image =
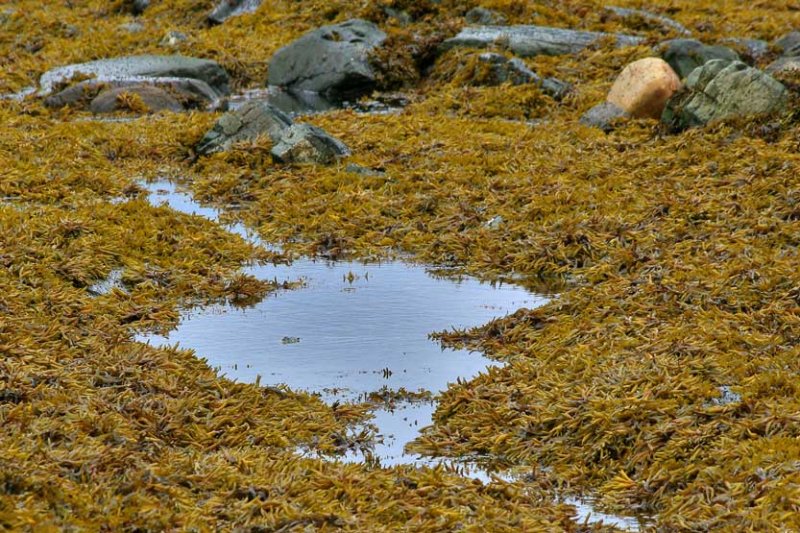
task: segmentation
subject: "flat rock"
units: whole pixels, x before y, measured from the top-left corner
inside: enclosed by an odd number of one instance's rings
[[[40,79],[40,95],[50,94],[57,85],[68,81],[77,75],[90,76],[99,81],[110,81],[130,79],[141,80],[148,78],[188,78],[203,81],[219,95],[229,94],[229,78],[227,73],[216,61],[175,55],[164,56],[152,55],[140,55],[98,60],[85,63],[63,66],[47,72]]]
[[[277,51],[270,61],[268,75],[268,84],[291,89],[338,95],[356,96],[368,93],[375,87],[376,79],[369,60],[370,53],[385,41],[387,35],[372,23],[358,19],[353,19],[343,23],[319,28],[304,35],[295,41]]]
[[[721,59],[729,61],[736,61],[740,59],[737,53],[728,47],[717,45],[706,45],[696,39],[672,39],[661,44],[661,56],[672,68],[681,79],[685,78],[695,69],[714,59]]]
[[[298,123],[291,126],[285,131],[281,139],[273,148],[271,152],[274,161],[284,163],[315,164],[330,164],[345,156],[350,155],[350,151],[346,145],[320,128],[307,124]]]
[[[542,78],[528,67],[524,62],[517,58],[507,58],[501,54],[493,53],[483,53],[478,56],[478,62],[488,68],[478,81],[483,85],[500,85],[509,81],[512,85],[536,84],[547,94],[557,99],[561,98],[572,89],[570,85],[554,78]]]
[[[146,108],[147,112],[155,112],[165,110],[176,112],[183,111],[184,107],[175,97],[163,89],[145,85],[143,86],[119,87],[104,90],[91,101],[90,108],[93,113],[109,113],[130,108],[124,103],[126,95],[134,95]]]
[[[81,81],[45,98],[44,102],[45,106],[56,108],[68,106],[79,108],[84,107],[103,90],[115,88],[139,87],[146,85],[166,90],[176,98],[184,108],[189,109],[209,107],[216,103],[218,95],[205,81],[187,78],[149,78],[135,77],[126,79],[116,79],[109,81],[100,81],[96,79],[92,79]]]
[[[213,24],[220,24],[232,17],[248,13],[255,12],[261,4],[263,0],[221,0],[207,16],[207,20]]]
[[[701,67],[696,68],[687,78],[684,89],[675,94],[666,105],[661,121],[674,131],[704,124],[721,119],[759,115],[780,111],[786,107],[788,98],[786,88],[771,76],[740,61],[711,60]]]
[[[688,36],[692,33],[684,26],[671,18],[653,13],[645,10],[619,7],[614,6],[610,6],[605,8],[610,12],[619,17],[626,20],[637,21],[641,21],[651,26],[658,26],[666,30],[672,30],[682,35]]]
[[[630,117],[625,111],[614,104],[606,101],[595,106],[582,115],[580,119],[580,123],[590,127],[594,127],[602,130],[607,133],[613,130],[616,122]]]
[[[643,39],[636,36],[572,30],[530,25],[516,25],[514,26],[471,26],[463,29],[454,37],[443,42],[440,47],[441,51],[459,47],[472,48],[484,48],[499,44],[505,45],[514,54],[521,57],[530,57],[538,55],[560,55],[576,53],[603,39],[615,39],[617,47],[632,46],[642,43]]]
[[[260,136],[269,136],[273,143],[277,143],[292,124],[292,120],[284,113],[268,103],[255,101],[246,103],[237,109],[222,116],[200,141],[195,148],[196,153],[203,155],[227,150],[236,143],[253,140]]]
[[[506,18],[502,13],[482,7],[474,7],[465,14],[465,19],[469,24],[486,25],[504,25],[506,22]]]
[[[634,118],[660,118],[667,101],[681,86],[681,82],[677,75],[665,61],[659,58],[645,58],[628,64],[616,79],[607,97],[607,101],[615,105]]]

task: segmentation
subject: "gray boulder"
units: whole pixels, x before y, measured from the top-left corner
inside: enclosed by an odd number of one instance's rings
[[[440,47],[440,52],[455,48],[485,48],[498,44],[504,45],[517,56],[528,57],[539,55],[564,55],[578,52],[602,39],[609,38],[614,39],[618,47],[638,45],[643,42],[642,38],[628,35],[581,31],[529,25],[518,25],[514,26],[473,26],[462,29],[455,37],[445,40]]]
[[[682,35],[687,36],[692,33],[684,26],[673,19],[644,10],[638,9],[626,8],[611,6],[605,8],[618,17],[631,22],[636,22],[641,21],[651,26],[658,26],[667,31],[672,30]]]
[[[227,73],[217,62],[210,60],[173,55],[167,56],[141,55],[106,59],[64,66],[47,72],[40,78],[40,95],[50,94],[57,85],[67,82],[75,76],[89,76],[98,81],[134,80],[144,83],[153,78],[187,78],[203,81],[219,95],[229,94],[229,78]]]
[[[478,56],[479,62],[489,67],[486,75],[481,78],[480,83],[484,85],[500,85],[509,81],[512,85],[519,85],[531,83],[537,85],[547,94],[557,99],[561,98],[571,89],[571,85],[554,78],[542,78],[530,69],[524,62],[517,58],[509,59],[498,53],[483,53]]]
[[[233,111],[223,115],[205,135],[194,149],[197,153],[203,155],[227,150],[234,144],[239,142],[253,140],[260,136],[265,135],[269,136],[273,143],[277,143],[292,124],[292,120],[287,115],[271,105],[264,102],[253,101],[245,104]]]
[[[587,126],[600,129],[607,133],[613,130],[616,122],[622,119],[629,118],[629,116],[624,110],[612,103],[608,102],[604,102],[595,106],[586,112],[580,119],[580,123]]]
[[[370,64],[369,55],[386,40],[386,35],[375,24],[359,19],[354,19],[336,25],[321,27],[306,34],[295,41],[277,51],[270,61],[268,75],[268,84],[296,90],[302,90],[335,95],[344,95],[353,97],[370,92],[376,85],[375,74]]]
[[[731,49],[724,46],[711,46],[694,39],[672,39],[661,44],[661,56],[673,69],[682,80],[694,70],[711,60],[718,59],[730,61],[736,61],[740,59],[737,53]]]
[[[213,24],[221,24],[229,18],[247,13],[255,12],[261,4],[263,0],[221,0],[209,14],[207,20]]]
[[[712,60],[697,68],[687,77],[684,88],[673,96],[668,102],[662,116],[662,122],[674,131],[705,124],[713,121],[730,118],[766,114],[780,111],[786,107],[788,98],[786,88],[769,75],[738,61]]]
[[[166,90],[156,87],[144,85],[144,86],[119,87],[104,90],[91,101],[90,108],[93,113],[109,113],[127,108],[123,103],[125,95],[136,95],[146,108],[148,112],[155,112],[165,110],[179,112],[184,110],[183,105]]]
[[[502,25],[506,23],[506,18],[502,13],[481,7],[476,7],[469,10],[465,15],[465,19],[469,24],[488,25]]]
[[[351,153],[346,145],[323,130],[312,125],[299,123],[291,126],[285,131],[281,139],[273,148],[271,152],[274,160],[281,163],[318,164],[330,164]]]

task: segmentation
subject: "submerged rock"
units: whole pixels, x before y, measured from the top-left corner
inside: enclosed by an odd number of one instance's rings
[[[571,89],[571,85],[554,78],[542,78],[528,67],[524,62],[516,58],[509,59],[498,53],[483,53],[478,56],[477,60],[486,70],[474,78],[476,84],[492,86],[509,82],[513,85],[536,84],[547,94],[557,99],[561,98]]]
[[[247,13],[255,12],[261,4],[263,0],[221,0],[215,7],[207,17],[208,21],[213,24],[221,24],[229,18]]]
[[[661,44],[661,56],[672,68],[678,75],[682,79],[689,75],[693,70],[711,60],[718,59],[730,61],[739,61],[738,53],[727,47],[718,45],[711,46],[694,39],[672,39]]]
[[[660,118],[667,101],[681,86],[681,81],[669,65],[660,58],[645,58],[631,63],[625,67],[616,80],[609,92],[607,101],[615,105],[631,116],[637,118]]]
[[[787,103],[787,90],[783,85],[768,74],[738,61],[713,60],[694,70],[687,78],[684,90],[677,93],[667,104],[661,120],[673,130],[679,130],[708,123],[714,120],[772,113],[783,109]]]
[[[671,18],[653,13],[645,10],[619,7],[614,6],[610,6],[605,8],[615,15],[623,19],[629,20],[632,22],[641,21],[651,26],[658,26],[666,30],[673,30],[682,35],[688,36],[692,33],[684,26]]]
[[[595,106],[582,115],[580,119],[580,123],[590,127],[594,127],[602,130],[607,133],[613,130],[616,123],[619,121],[630,117],[623,109],[612,103],[606,101]]]
[[[120,110],[127,109],[132,111],[153,112],[164,110],[177,112],[185,110],[183,105],[173,96],[166,91],[157,87],[143,85],[142,86],[119,87],[105,90],[92,100],[90,108],[93,113],[108,113]],[[128,100],[131,96],[135,98],[135,103]],[[137,108],[141,104],[145,109]]]
[[[197,153],[203,155],[228,150],[234,143],[253,140],[260,136],[268,135],[273,143],[277,143],[292,124],[292,120],[287,115],[268,103],[255,101],[246,103],[239,108],[222,116],[200,141],[195,149]]]
[[[538,55],[559,55],[576,53],[603,39],[615,39],[617,46],[632,46],[642,43],[643,39],[636,36],[572,30],[530,25],[519,25],[515,26],[475,26],[465,28],[454,37],[443,42],[440,48],[442,51],[457,47],[476,48],[485,48],[500,43],[506,45],[508,49],[516,55],[523,57],[530,57]]]
[[[275,161],[283,163],[318,164],[329,164],[344,156],[350,155],[350,150],[346,145],[320,128],[307,124],[293,124],[284,133],[281,139],[273,148],[271,153]]]
[[[370,92],[376,86],[376,76],[369,62],[370,53],[385,41],[387,35],[372,23],[357,18],[336,25],[321,27],[306,34],[295,41],[277,51],[270,61],[268,75],[268,84],[291,89],[330,94],[356,96]]]
[[[67,82],[75,76],[91,77],[99,81],[135,80],[144,83],[153,78],[187,78],[203,81],[219,95],[229,94],[229,78],[227,73],[216,61],[175,55],[166,56],[148,55],[120,57],[64,66],[47,72],[40,78],[41,95],[46,95],[51,93],[57,85]]]
[[[502,25],[507,22],[506,18],[502,13],[482,7],[474,7],[465,14],[465,19],[469,24],[488,25]]]

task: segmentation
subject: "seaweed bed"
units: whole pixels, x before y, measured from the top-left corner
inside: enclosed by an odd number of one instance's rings
[[[572,82],[576,92],[558,104],[532,87],[476,87],[463,78],[469,52],[451,51],[432,64],[435,44],[462,26],[468,0],[382,2],[412,11],[417,21],[401,27],[374,3],[346,1],[267,2],[257,11],[209,28],[203,20],[213,1],[162,0],[145,11],[139,33],[119,29],[133,19],[122,1],[43,2],[22,0],[0,5],[0,94],[31,87],[46,69],[77,61],[144,52],[189,54],[219,60],[241,89],[262,85],[271,52],[312,27],[360,15],[386,27],[393,45],[378,61],[386,89],[403,89],[413,102],[401,114],[369,116],[343,110],[308,118],[351,145],[354,162],[386,174],[356,177],[340,165],[329,167],[274,166],[265,140],[196,161],[191,148],[216,119],[215,113],[155,114],[118,122],[92,121],[77,111],[47,109],[35,98],[0,101],[0,527],[37,529],[231,529],[486,530],[603,529],[575,522],[572,506],[557,503],[554,493],[593,493],[608,510],[647,512],[661,529],[800,529],[800,153],[800,127],[795,114],[715,125],[667,136],[651,121],[631,121],[609,135],[577,124],[581,113],[602,99],[618,71],[629,61],[653,54],[649,46],[621,49],[601,45],[571,57],[538,57],[525,61],[538,72]],[[243,262],[286,258],[257,251],[216,224],[148,204],[135,182],[155,178],[181,180],[202,200],[238,208],[230,212],[291,253],[376,257],[410,251],[417,259],[490,278],[512,275],[560,291],[561,297],[537,310],[525,310],[472,331],[441,333],[442,342],[473,347],[508,363],[443,393],[433,426],[413,445],[417,453],[464,457],[478,455],[525,474],[520,482],[481,484],[440,468],[378,468],[299,457],[294,450],[313,442],[318,451],[335,453],[350,426],[368,416],[366,404],[326,405],[313,395],[226,381],[186,350],[151,348],[132,340],[136,331],[169,329],[178,318],[178,305],[228,299],[249,301],[275,288],[237,272]],[[705,42],[732,36],[773,39],[800,25],[796,2],[654,0],[648,6],[683,23]],[[503,11],[510,22],[640,33],[656,43],[669,34],[604,15],[601,2],[485,0],[480,4]],[[93,296],[86,288],[120,268],[126,289]],[[160,39],[172,29],[189,38],[166,51]]]

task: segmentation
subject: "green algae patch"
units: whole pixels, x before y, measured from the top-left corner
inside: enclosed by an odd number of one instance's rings
[[[624,64],[655,53],[647,46],[616,50],[602,43],[573,57],[538,57],[525,60],[535,72],[571,83],[576,91],[558,104],[531,87],[474,87],[457,73],[463,51],[431,59],[434,40],[457,28],[472,3],[449,1],[422,6],[409,26],[393,25],[378,8],[353,2],[276,2],[210,29],[203,20],[212,2],[180,0],[152,3],[137,34],[118,29],[133,18],[119,5],[96,1],[63,3],[9,2],[0,21],[1,92],[18,91],[51,67],[132,53],[182,53],[218,60],[232,75],[236,88],[262,85],[271,53],[312,27],[359,16],[390,23],[390,49],[375,59],[384,66],[385,86],[406,86],[413,103],[398,115],[365,115],[343,110],[309,119],[352,147],[352,162],[382,172],[364,177],[347,172],[345,163],[324,168],[274,165],[265,140],[238,146],[226,154],[198,158],[191,149],[218,117],[209,113],[118,115],[124,122],[101,122],[75,110],[48,110],[32,97],[19,104],[0,100],[0,354],[0,525],[7,528],[150,529],[219,528],[397,530],[579,530],[567,506],[554,504],[553,491],[593,493],[607,509],[650,513],[663,529],[798,529],[800,305],[800,185],[796,104],[787,115],[713,125],[668,137],[651,121],[631,121],[609,135],[578,124],[581,113],[601,100]],[[294,451],[304,446],[335,454],[353,424],[369,417],[366,405],[327,406],[314,396],[224,380],[188,351],[151,347],[130,341],[135,331],[169,329],[181,307],[213,301],[258,298],[276,287],[243,276],[238,269],[251,260],[280,261],[287,257],[261,252],[214,223],[147,203],[137,182],[166,177],[187,184],[200,200],[236,208],[234,216],[292,253],[378,258],[410,251],[416,259],[490,278],[513,278],[531,286],[556,286],[561,295],[545,308],[521,311],[473,331],[441,333],[442,342],[476,348],[508,363],[443,393],[433,425],[414,444],[412,451],[441,456],[481,457],[525,475],[525,482],[484,486],[440,469],[380,469],[301,458]],[[775,38],[800,24],[793,2],[686,2],[654,2],[654,11],[672,17],[709,43],[724,37]],[[502,0],[482,2],[511,21],[602,31],[635,31],[658,43],[659,33],[603,15],[600,2],[535,3]],[[97,296],[87,289],[119,269],[123,286]],[[166,31],[186,32],[188,40],[168,49],[159,44]],[[436,37],[414,50],[415,34]],[[787,82],[796,102],[798,84]]]

